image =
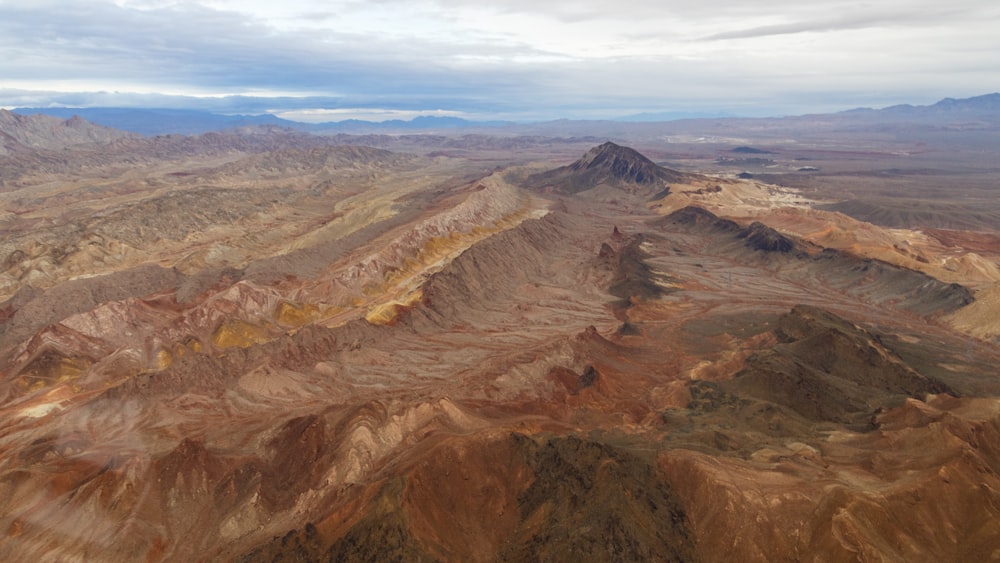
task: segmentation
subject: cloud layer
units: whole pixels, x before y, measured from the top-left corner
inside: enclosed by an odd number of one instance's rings
[[[487,5],[466,0],[288,0],[278,3],[262,0],[92,0],[27,2],[0,0],[0,106],[31,105],[199,105],[223,111],[287,111],[319,108],[454,112],[468,116],[534,119],[553,117],[605,117],[641,111],[729,111],[746,114],[791,113],[903,102],[926,103],[947,96],[975,95],[999,89],[1000,5],[993,0],[967,0],[946,5],[925,0],[887,0],[862,5],[850,0],[745,2],[708,0],[699,3],[643,0],[608,2],[604,0],[498,0]]]

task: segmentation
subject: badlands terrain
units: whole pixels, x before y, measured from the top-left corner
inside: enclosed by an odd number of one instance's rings
[[[194,136],[139,136],[86,122],[0,112],[0,559],[11,561],[986,561],[1000,559],[1000,213],[996,121],[945,107],[930,117],[902,112],[790,119],[606,126],[556,123],[543,130],[325,136],[261,126]]]

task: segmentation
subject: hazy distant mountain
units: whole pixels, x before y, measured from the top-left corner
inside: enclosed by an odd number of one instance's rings
[[[229,115],[200,110],[142,108],[19,108],[12,111],[21,115],[43,114],[63,119],[78,116],[95,124],[145,135],[181,134],[192,135],[250,126],[281,126],[314,133],[377,134],[392,133],[405,133],[503,127],[514,129],[523,134],[538,134],[552,136],[592,135],[597,128],[604,137],[627,137],[667,121],[697,126],[704,120],[713,120],[721,124],[812,122],[819,118],[832,124],[843,123],[852,125],[873,123],[926,122],[932,124],[955,119],[1000,120],[1000,92],[964,99],[946,98],[929,106],[898,105],[879,109],[861,108],[830,114],[795,116],[780,118],[738,118],[725,113],[685,112],[638,113],[613,120],[561,120],[529,124],[516,124],[505,121],[473,121],[449,116],[420,116],[406,121],[397,119],[379,122],[352,119],[320,123],[303,123],[280,118],[270,114],[252,115]]]
[[[688,119],[728,118],[737,116],[728,112],[692,112],[666,111],[664,112],[644,112],[623,116],[615,119],[615,121],[634,122],[658,122]]]
[[[6,154],[27,148],[60,149],[70,146],[91,143],[107,143],[114,140],[134,136],[126,132],[100,126],[78,117],[67,119],[43,115],[23,115],[0,109],[0,154]]]
[[[78,116],[97,124],[144,135],[184,134],[191,135],[240,127],[264,125],[299,126],[296,122],[285,120],[272,115],[225,115],[199,110],[123,108],[16,108],[14,112],[24,115],[41,114],[64,118]]]
[[[12,111],[22,115],[42,114],[66,119],[76,115],[99,125],[145,135],[155,135],[176,134],[193,135],[248,126],[275,125],[313,132],[364,133],[375,132],[453,129],[470,127],[497,126],[508,124],[500,121],[479,122],[453,117],[419,116],[409,121],[397,120],[374,122],[353,119],[335,122],[305,123],[283,119],[270,114],[254,115],[228,115],[199,110],[142,108],[18,108]]]
[[[407,121],[397,119],[378,122],[374,122],[354,119],[335,122],[327,122],[315,124],[295,124],[296,127],[315,132],[364,133],[401,131],[409,132],[423,130],[448,130],[483,127],[498,127],[512,124],[511,122],[503,121],[472,121],[455,117],[443,116],[419,116]]]
[[[962,99],[945,98],[930,107],[942,110],[957,111],[978,111],[994,113],[1000,113],[1000,93],[993,93],[980,96]]]
[[[910,118],[920,118],[951,117],[963,115],[974,116],[1000,116],[1000,93],[992,93],[979,96],[961,99],[945,98],[931,105],[923,106],[916,106],[908,104],[902,104],[879,109],[865,108],[859,108],[843,112],[837,115],[858,115],[897,118],[901,117]]]

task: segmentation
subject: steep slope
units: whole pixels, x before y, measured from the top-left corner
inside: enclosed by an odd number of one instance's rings
[[[759,222],[743,227],[731,220],[720,218],[700,207],[687,207],[650,222],[664,233],[690,233],[704,237],[702,252],[710,252],[741,264],[767,266],[773,277],[790,281],[812,283],[845,292],[865,301],[886,304],[922,315],[938,315],[955,311],[973,302],[975,297],[968,288],[955,283],[945,283],[919,271],[904,268],[878,260],[858,256],[841,250],[826,248],[795,240]]]
[[[944,383],[925,377],[906,364],[900,357],[880,343],[875,336],[825,311],[811,307],[799,306],[779,319],[775,331],[779,343],[768,350],[760,352],[747,359],[746,366],[720,388],[780,405],[809,420],[846,423],[864,429],[871,421],[874,413],[902,405],[906,398],[922,398],[929,394],[958,394]]]
[[[607,142],[593,148],[578,160],[569,165],[528,177],[525,181],[525,185],[534,189],[547,189],[562,193],[574,194],[605,185],[648,198],[658,194],[662,197],[672,182],[684,182],[692,176],[657,165],[634,149]]]
[[[346,526],[333,517],[290,532],[242,556],[241,561],[271,561],[316,560],[359,561],[403,559],[410,561],[522,561],[583,559],[589,561],[692,561],[698,558],[680,501],[655,464],[624,449],[577,437],[534,438],[515,432],[505,434],[493,433],[447,439],[419,458],[407,462],[400,478],[384,480],[365,503],[379,507]],[[453,471],[458,479],[447,478]]]

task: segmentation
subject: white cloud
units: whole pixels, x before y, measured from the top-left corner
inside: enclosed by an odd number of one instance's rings
[[[1000,51],[1000,4],[992,0],[969,0],[948,4],[927,0],[885,0],[861,4],[848,0],[746,2],[731,0],[677,1],[607,0],[497,0],[488,4],[466,0],[282,0],[100,0],[20,3],[0,2],[0,88],[41,91],[167,93],[202,96],[241,93],[289,97],[321,96],[333,109],[379,107],[408,111],[432,107],[474,113],[545,113],[555,116],[587,115],[614,107],[655,110],[759,108],[792,111],[810,106],[932,101],[938,97],[973,95],[995,90],[1000,78],[994,55]],[[11,104],[0,90],[0,104]]]
[[[418,116],[452,117],[465,118],[470,116],[463,112],[449,110],[431,109],[404,110],[380,108],[339,108],[335,109],[317,108],[309,108],[293,110],[273,110],[269,112],[281,118],[306,123],[317,123],[348,120],[352,119],[373,122],[380,122],[392,120],[410,120]]]

